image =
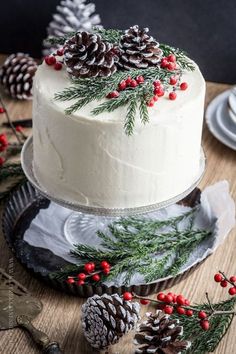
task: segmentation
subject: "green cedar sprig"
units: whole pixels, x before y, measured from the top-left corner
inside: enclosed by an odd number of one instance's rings
[[[122,273],[124,274],[124,283],[129,284],[131,277],[138,272],[144,276],[146,282],[150,282],[168,275],[174,275],[178,273],[181,268],[186,262],[191,253],[200,243],[211,235],[211,231],[205,230],[194,229],[192,219],[195,217],[196,209],[192,210],[177,217],[171,218],[167,220],[155,220],[134,217],[128,218],[123,218],[109,225],[107,234],[98,230],[97,234],[101,241],[100,248],[82,244],[75,245],[71,253],[77,260],[77,264],[64,269],[62,271],[52,275],[61,280],[65,279],[69,275],[75,275],[83,269],[84,264],[91,261],[98,265],[105,259],[111,264],[111,271],[107,279],[113,279]],[[179,222],[185,219],[189,222],[187,228],[180,231],[178,227]],[[165,231],[167,226],[169,231]]]

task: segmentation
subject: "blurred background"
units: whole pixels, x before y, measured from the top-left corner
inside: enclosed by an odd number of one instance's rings
[[[100,16],[102,25],[106,28],[118,28],[125,29],[134,24],[151,28],[150,32],[161,42],[165,42],[185,50],[199,65],[206,79],[212,81],[230,83],[236,83],[236,72],[235,68],[236,62],[236,0],[190,0],[108,0],[93,0],[96,6],[96,11]],[[60,0],[10,0],[1,2],[0,39],[0,53],[13,53],[19,51],[29,53],[35,57],[41,57],[42,42],[46,35],[46,29],[52,18],[52,14],[56,12],[56,7],[60,2]]]

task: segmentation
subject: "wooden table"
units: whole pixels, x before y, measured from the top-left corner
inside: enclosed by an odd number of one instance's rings
[[[6,269],[10,268],[14,273],[14,277],[30,290],[30,292],[41,300],[44,306],[42,313],[38,316],[34,322],[36,326],[44,331],[52,338],[60,343],[66,354],[88,354],[93,352],[83,337],[80,318],[80,310],[84,300],[55,291],[34,278],[21,266],[9,250],[4,239],[2,234],[0,234],[0,266]],[[213,282],[213,275],[220,269],[231,275],[236,273],[236,263],[235,259],[236,241],[236,232],[234,229],[228,237],[224,244],[211,256],[186,280],[173,287],[171,290],[177,293],[182,293],[193,302],[200,302],[205,300],[205,292],[208,291],[213,302],[228,298],[227,292]],[[208,185],[220,180],[225,179],[229,181],[232,194],[236,200],[236,153],[223,145],[213,137],[205,126],[203,134],[203,144],[207,159],[207,170],[200,187],[203,188]],[[23,331],[16,329],[0,333],[0,354],[22,354],[39,353],[32,342]],[[230,329],[214,353],[223,354],[229,354],[236,353],[236,339],[235,335],[236,327],[236,318]],[[10,100],[5,97],[5,101],[8,105],[12,118],[23,117],[31,117],[31,102],[18,102],[14,100]],[[122,339],[120,343],[110,349],[108,353],[133,354],[132,336],[130,335]],[[206,104],[215,96],[229,87],[228,85],[207,83],[207,91]],[[143,308],[143,313],[153,308],[151,306]]]

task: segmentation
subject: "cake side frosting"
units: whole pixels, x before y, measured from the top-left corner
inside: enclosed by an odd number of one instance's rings
[[[201,138],[205,89],[205,82],[196,64],[194,72],[185,72],[182,78],[190,84],[187,92],[178,92],[178,100],[172,101],[165,97],[158,101],[155,107],[148,108],[150,123],[142,125],[137,115],[133,136],[127,136],[123,129],[124,118],[126,113],[126,106],[120,107],[111,113],[105,112],[97,116],[91,115],[91,110],[97,106],[98,102],[93,101],[69,116],[64,113],[69,102],[55,101],[54,94],[71,85],[65,70],[58,72],[52,70],[44,63],[39,68],[36,74],[34,85],[33,120],[34,170],[39,183],[58,197],[85,205],[110,208],[127,208],[153,204],[168,199],[181,193],[190,187],[198,175],[199,169]]]

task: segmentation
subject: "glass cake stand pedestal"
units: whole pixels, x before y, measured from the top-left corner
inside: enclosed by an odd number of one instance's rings
[[[103,231],[107,230],[108,225],[121,217],[126,217],[144,214],[148,216],[149,214],[173,204],[177,203],[191,193],[197,186],[203,177],[205,170],[205,156],[202,149],[201,153],[199,173],[196,179],[188,189],[170,199],[150,205],[132,208],[122,208],[124,209],[112,208],[108,209],[83,205],[63,199],[59,198],[52,193],[41,186],[36,179],[33,168],[33,137],[28,138],[23,147],[21,157],[21,162],[23,170],[28,180],[36,189],[41,194],[50,200],[58,204],[59,207],[63,207],[71,210],[71,211],[64,224],[64,235],[68,242],[72,245],[80,243],[84,243],[89,241],[93,242],[94,237],[96,234],[97,230]]]

